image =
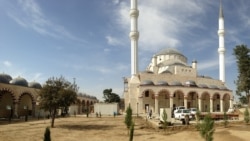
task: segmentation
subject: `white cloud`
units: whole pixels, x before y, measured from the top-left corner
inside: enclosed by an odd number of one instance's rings
[[[13,66],[12,65],[12,63],[8,61],[5,61],[3,62],[4,66],[9,67]]]
[[[140,13],[139,15],[138,24],[140,36],[139,38],[140,48],[145,51],[145,50],[150,51],[156,51],[163,48],[170,47],[179,47],[182,43],[180,38],[183,34],[188,33],[190,28],[198,28],[198,27],[202,28],[199,20],[193,20],[197,15],[204,14],[203,10],[204,6],[202,2],[194,1],[185,1],[167,0],[169,1],[163,0],[158,0],[157,2],[150,0],[145,0],[143,1],[139,1],[138,8]],[[130,29],[129,30],[130,24],[129,12],[130,6],[129,8],[130,2],[124,2],[120,4],[120,9],[115,9],[120,11],[118,13],[116,16],[118,25],[119,24],[123,30],[124,28],[124,33],[128,33]]]
[[[27,28],[29,28],[35,31],[40,34],[45,36],[49,36],[55,38],[65,38],[81,42],[85,42],[85,41],[75,36],[68,31],[63,26],[56,24],[55,24],[48,19],[43,13],[42,10],[36,2],[37,1],[31,0],[19,0],[18,2],[18,6],[14,8],[16,9],[14,11],[13,9],[8,11],[7,10],[7,15],[21,26]]]
[[[125,71],[129,69],[131,67],[129,65],[119,64],[118,63],[115,67],[115,70],[121,71]]]
[[[40,80],[42,75],[42,73],[35,73],[33,77],[33,80],[36,81]]]
[[[105,47],[104,52],[108,53],[109,51],[110,53],[110,49],[106,48]]]
[[[198,63],[198,67],[197,65],[199,72],[203,70],[213,70],[218,69],[219,65],[219,62],[218,57],[215,57],[211,58],[208,60],[203,61],[199,62]],[[225,61],[226,68],[228,66],[232,66],[230,65],[235,64],[235,59],[233,55],[229,55],[231,56],[225,56],[226,60]]]
[[[247,27],[249,27],[250,25],[250,18],[248,12],[250,10],[249,6],[250,5],[242,2],[237,3],[239,2],[236,3],[239,4],[240,7],[237,12],[239,13],[237,14],[241,17],[240,18],[243,22],[242,23]],[[239,20],[238,22],[240,22]]]
[[[202,70],[214,70],[218,68],[218,64],[219,64],[217,57],[215,60],[215,58],[211,60],[202,61],[204,62],[199,62],[199,65],[198,63],[197,67],[200,73]]]
[[[112,0],[113,4],[118,4],[119,2],[119,0]]]
[[[109,36],[106,36],[106,37],[108,44],[114,46],[122,44],[121,43],[117,38]]]
[[[99,73],[105,74],[112,73],[114,71],[109,68],[104,67],[102,66],[98,66],[100,67],[96,67],[95,70],[96,71],[101,72]]]

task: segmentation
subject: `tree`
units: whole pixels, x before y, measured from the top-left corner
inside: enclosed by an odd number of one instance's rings
[[[130,136],[129,141],[133,141],[134,129],[134,124],[133,121],[130,127]]]
[[[228,121],[228,116],[226,112],[224,112],[223,121],[224,127],[226,128],[229,122]]]
[[[118,102],[119,103],[120,102],[120,98],[118,94],[112,93],[112,89],[105,89],[103,92],[104,97],[103,97],[105,102],[107,103]]]
[[[77,97],[76,92],[71,89],[66,89],[63,91],[61,91],[61,101],[60,105],[64,114],[65,115],[69,114],[68,113],[69,107],[72,103],[77,103]]]
[[[164,132],[166,130],[167,122],[167,114],[165,109],[164,108],[162,116],[163,122],[163,126]]]
[[[246,124],[248,124],[250,120],[249,112],[247,106],[244,112],[244,120]]]
[[[199,128],[200,134],[202,137],[203,139],[204,137],[205,141],[212,141],[213,139],[213,134],[215,130],[214,127],[214,122],[212,118],[211,119],[211,114],[209,114],[211,113],[207,114],[201,124],[199,124]]]
[[[39,94],[40,98],[40,102],[41,108],[50,112],[51,118],[51,125],[52,129],[54,127],[54,123],[55,117],[57,113],[57,109],[61,108],[62,107],[67,107],[71,104],[75,102],[77,97],[76,93],[72,88],[72,84],[61,76],[60,78],[55,78],[53,77],[48,79],[42,88]]]
[[[197,112],[195,114],[196,122],[199,123],[200,119],[201,113],[199,109],[197,109]]]
[[[44,141],[51,141],[50,130],[50,128],[48,127],[46,127],[44,135]]]
[[[250,57],[249,52],[250,54],[250,49],[245,45],[238,45],[234,48],[234,52],[233,55],[235,55],[238,69],[238,73],[237,80],[236,79],[235,83],[237,87],[236,94],[241,97],[246,97],[244,98],[240,98],[244,100],[244,99],[248,100],[245,102],[249,103],[248,102],[250,86]],[[246,101],[241,101],[244,102]]]
[[[129,105],[126,110],[126,112],[125,121],[124,121],[128,130],[129,130],[131,125],[132,125],[132,110],[130,106],[131,105]]]

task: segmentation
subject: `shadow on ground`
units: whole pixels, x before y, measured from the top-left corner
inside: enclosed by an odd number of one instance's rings
[[[116,126],[108,125],[59,125],[55,128],[63,128],[71,130],[110,130],[114,128]]]

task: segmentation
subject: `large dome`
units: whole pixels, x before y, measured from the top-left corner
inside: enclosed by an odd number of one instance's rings
[[[176,49],[174,48],[167,48],[160,51],[161,52],[156,53],[152,59],[152,65],[154,62],[154,58],[156,58],[156,62],[159,67],[174,66],[179,65],[186,66],[187,64],[187,57],[186,57]]]
[[[9,83],[12,79],[12,77],[10,75],[2,73],[1,75],[0,73],[0,83],[4,83],[9,84]]]
[[[28,85],[28,87],[32,88],[41,89],[42,87],[40,83],[36,82],[30,82]]]
[[[160,51],[161,52],[156,53],[157,57],[159,55],[168,55],[175,54],[183,56],[185,56],[176,49],[174,48],[167,48]]]
[[[28,82],[23,78],[19,76],[19,77],[16,78],[10,81],[10,84],[22,86],[28,87]]]

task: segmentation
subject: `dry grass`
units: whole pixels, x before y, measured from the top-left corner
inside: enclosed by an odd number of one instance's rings
[[[125,141],[129,139],[127,130],[125,125],[123,116],[119,116],[115,118],[111,117],[106,117],[98,118],[92,117],[88,118],[84,117],[77,117],[57,118],[55,121],[55,128],[51,128],[51,133],[52,141]],[[157,130],[150,128],[145,120],[138,118],[134,118],[135,122],[134,141],[143,141],[147,140],[154,141],[164,140],[179,141],[199,141],[203,140],[200,136],[198,132],[192,127],[175,127],[170,128],[165,132],[162,130]],[[40,121],[17,122],[9,124],[3,124],[3,122],[0,123],[0,141],[42,141],[43,139],[45,128],[50,125],[50,120],[38,120]],[[250,125],[246,125],[242,122],[235,123],[230,123],[228,128],[223,128],[225,127],[217,125],[216,130],[214,136],[214,141],[246,141],[250,139]]]

